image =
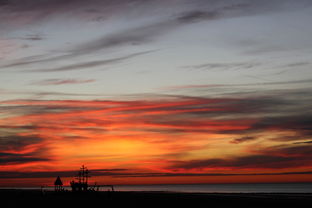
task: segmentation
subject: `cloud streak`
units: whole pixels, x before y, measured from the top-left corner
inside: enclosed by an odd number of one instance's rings
[[[34,85],[56,85],[73,84],[82,84],[94,82],[97,80],[91,79],[82,80],[76,79],[48,79],[44,80],[31,83]]]
[[[297,80],[283,81],[279,81],[273,82],[275,81],[261,82],[250,83],[240,84],[209,84],[191,85],[172,86],[162,88],[162,89],[169,90],[189,89],[196,89],[194,90],[201,88],[212,88],[231,87],[246,87],[261,86],[280,85],[293,85],[306,84],[310,84],[312,81],[311,79],[303,79],[301,80]]]
[[[74,163],[72,158],[79,158],[93,164],[96,168],[100,169],[103,160],[107,160],[107,169],[128,169],[132,167],[169,172],[175,171],[179,173],[188,170],[203,173],[215,168],[222,170],[232,169],[244,171],[250,169],[255,171],[274,170],[289,168],[311,168],[311,148],[306,141],[311,132],[310,124],[311,115],[307,113],[303,116],[302,111],[308,112],[309,102],[310,94],[301,94],[306,98],[301,100],[299,91],[285,99],[283,93],[256,97],[241,96],[236,98],[230,97],[215,98],[211,97],[173,97],[169,99],[151,100],[102,100],[90,101],[68,100],[20,100],[0,102],[1,111],[9,116],[0,122],[0,129],[6,134],[3,138],[0,152],[10,155],[3,155],[2,163],[6,165],[39,162],[49,165],[44,161],[53,161],[57,163],[62,158],[69,163]],[[200,155],[200,159],[196,158],[197,152],[214,152],[214,156]],[[229,156],[225,157],[218,149],[227,146]],[[72,148],[73,144],[78,147],[85,147],[85,151],[78,151]],[[46,148],[44,152],[36,152],[39,148]],[[240,149],[241,155],[235,155],[236,149]],[[259,145],[254,151],[255,144]],[[150,152],[142,151],[147,148]],[[283,139],[284,134],[289,137]],[[141,164],[155,164],[145,166]],[[42,161],[36,159],[42,157]]]
[[[33,154],[22,154],[4,153],[0,153],[0,164],[3,165],[10,165],[25,164],[30,163],[45,162],[49,161],[49,159],[40,157],[35,157],[31,155]]]
[[[203,160],[193,160],[189,161],[177,162],[172,166],[168,168],[173,169],[181,169],[185,170],[190,169],[197,170],[195,169],[220,168],[224,168],[222,169],[230,168],[238,170],[249,169],[279,169],[299,167],[311,166],[311,161],[309,158],[310,154],[302,154],[302,157],[297,157],[289,155],[287,156],[281,156],[265,154],[260,155],[253,155],[247,156],[228,159],[221,159],[219,158]]]
[[[231,143],[238,144],[245,142],[252,141],[257,139],[257,137],[250,136],[246,136],[244,137],[238,138],[231,141]]]
[[[82,56],[88,54],[110,49],[142,44],[151,42],[156,40],[160,37],[173,31],[181,27],[200,22],[217,20],[219,19],[228,18],[265,13],[269,11],[276,11],[283,10],[283,7],[289,4],[276,1],[264,1],[261,5],[254,1],[242,1],[238,2],[219,1],[217,2],[213,1],[209,4],[201,0],[192,1],[181,1],[176,5],[173,13],[165,13],[162,18],[154,18],[153,20],[143,24],[129,28],[120,29],[107,34],[102,35],[102,37],[93,39],[77,45],[68,50],[66,49],[63,55],[52,56],[44,57],[32,60],[20,61],[17,60],[10,64],[3,66],[6,68],[17,66],[25,66],[32,64],[65,60]],[[109,1],[99,1],[96,0],[87,2],[83,1],[54,1],[47,4],[40,1],[19,2],[8,1],[8,3],[2,6],[4,19],[12,16],[11,11],[17,11],[19,15],[13,15],[13,20],[17,25],[23,20],[29,23],[36,21],[46,21],[57,16],[63,15],[67,11],[66,7],[76,10],[79,17],[84,17],[87,12],[97,16],[97,10],[102,11],[106,11],[115,10],[116,14],[126,12],[125,8],[129,7],[129,5],[140,5],[143,13],[147,15],[145,11],[155,11],[159,8],[166,8],[170,2],[160,1],[156,3],[149,1],[140,1],[122,0],[113,3]],[[202,68],[216,68],[240,67],[251,68],[258,64],[249,64],[239,63],[229,66],[221,64],[210,64],[196,67]],[[101,64],[100,62],[82,63],[80,67],[88,67],[84,65]],[[38,40],[38,36],[32,36],[28,38],[31,41]],[[305,6],[309,2],[305,1],[297,5]],[[71,68],[73,66],[64,66],[64,70]],[[97,4],[97,8],[93,7]],[[58,71],[62,71],[61,67]]]
[[[247,62],[245,63],[210,63],[197,65],[189,66],[185,66],[184,68],[196,70],[230,70],[247,69],[251,69],[253,68],[262,65],[259,63]]]
[[[97,61],[93,61],[76,64],[69,65],[56,68],[44,69],[32,70],[28,70],[26,71],[35,72],[57,72],[75,70],[87,70],[91,68],[96,67],[102,66],[103,67],[112,65],[117,64],[130,59],[153,52],[154,51],[143,51],[145,52],[140,52],[116,58],[109,59]]]
[[[91,174],[94,176],[111,176],[115,178],[127,178],[150,177],[181,177],[186,176],[190,177],[199,176],[222,176],[226,177],[231,176],[271,176],[278,175],[276,176],[291,175],[311,175],[312,173],[308,171],[304,172],[288,172],[266,173],[245,173],[247,174],[241,173],[150,173],[130,172],[126,172],[130,170],[117,169],[113,169],[101,170],[93,169]],[[77,173],[74,171],[60,171],[38,172],[18,172],[0,171],[0,177],[8,179],[9,178],[46,178],[58,176],[63,177],[72,177]]]

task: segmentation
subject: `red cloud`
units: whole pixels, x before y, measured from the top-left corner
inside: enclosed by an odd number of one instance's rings
[[[8,116],[0,121],[0,128],[7,132],[0,146],[2,155],[3,167],[7,170],[27,169],[37,167],[45,167],[49,169],[56,165],[63,170],[70,170],[82,162],[87,163],[96,168],[116,168],[163,172],[182,171],[192,171],[201,172],[214,169],[225,171],[235,169],[260,171],[265,169],[298,168],[310,167],[311,164],[305,143],[299,144],[302,148],[290,146],[282,149],[273,142],[274,134],[285,131],[292,131],[300,135],[301,131],[300,126],[305,126],[307,119],[302,117],[294,116],[292,122],[293,128],[289,129],[290,116],[283,120],[277,117],[270,120],[266,115],[272,107],[280,104],[275,100],[262,102],[254,98],[235,99],[231,98],[224,99],[204,98],[176,98],[168,100],[134,100],[130,101],[110,100],[87,101],[71,100],[24,100],[8,101],[0,103]],[[296,150],[303,153],[295,155]],[[304,134],[308,134],[304,128]]]

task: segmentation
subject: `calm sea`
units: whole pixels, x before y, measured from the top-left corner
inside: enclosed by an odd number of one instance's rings
[[[312,193],[312,183],[280,183],[276,184],[270,183],[266,183],[264,184],[204,184],[172,185],[118,185],[114,186],[115,191],[144,191],[151,192],[149,191],[166,192],[175,192],[198,193]],[[43,189],[49,190],[53,190],[53,187],[46,187]],[[38,188],[28,188],[17,188],[20,189],[40,189]],[[108,189],[103,187],[99,190],[105,191]],[[70,189],[69,187],[65,187],[65,189]]]
[[[177,185],[130,185],[132,186],[124,185],[116,186],[115,189],[119,191],[156,191],[177,192],[200,193],[312,193],[312,183],[288,183],[283,184],[278,184],[199,184]]]

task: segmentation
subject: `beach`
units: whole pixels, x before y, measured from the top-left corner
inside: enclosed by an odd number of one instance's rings
[[[111,192],[92,192],[82,193],[62,192],[58,193],[51,191],[42,192],[39,190],[0,189],[1,201],[2,207],[162,207],[166,206],[185,207],[214,207],[218,208],[229,207],[263,208],[274,207],[306,207],[312,204],[312,193],[224,193],[186,193],[164,192],[125,192],[121,191]]]

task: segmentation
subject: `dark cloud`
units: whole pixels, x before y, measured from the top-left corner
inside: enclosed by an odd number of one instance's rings
[[[296,142],[292,144],[312,144],[312,141],[305,141],[301,142]]]
[[[36,129],[36,127],[32,125],[0,125],[0,129],[15,129],[28,130],[32,130]],[[2,138],[7,138],[5,137],[0,137],[0,138],[4,139]]]
[[[198,21],[209,20],[217,19],[219,15],[219,12],[215,11],[206,12],[204,11],[192,11],[183,14],[177,18],[178,22],[185,23],[183,24],[189,23],[193,23]]]
[[[186,66],[183,68],[198,70],[230,70],[247,69],[251,69],[253,68],[262,65],[259,63],[250,62],[247,62],[243,63],[209,63],[197,65],[190,66]]]
[[[77,18],[82,18],[84,13],[94,14],[91,19],[105,20],[105,17],[112,15],[110,11],[114,11],[115,15],[122,15],[135,9],[137,14],[143,13],[147,16],[152,13],[159,11],[159,8],[173,8],[167,11],[169,14],[180,13],[177,18],[178,22],[187,23],[187,24],[204,20],[211,20],[226,17],[250,15],[254,15],[264,13],[282,11],[280,10],[298,9],[311,6],[311,2],[307,0],[300,0],[295,2],[291,0],[264,0],[260,3],[255,0],[240,0],[236,1],[218,0],[183,0],[171,2],[160,0],[156,2],[149,0],[117,0],[113,1],[107,0],[91,0],[87,1],[79,0],[30,0],[26,1],[20,0],[1,0],[0,7],[1,8],[4,21],[9,17],[17,19],[30,19],[29,23],[44,21],[50,18],[62,16],[64,14],[68,14],[68,10],[73,11],[70,16]],[[141,18],[143,16],[137,15]]]
[[[22,95],[31,96],[31,99],[42,99],[45,97],[50,96],[48,97],[53,96],[55,99],[55,96],[60,96],[66,99],[73,99],[73,97],[77,98],[78,97],[89,97],[89,98],[101,96],[108,96],[104,94],[86,93],[76,93],[72,92],[72,93],[69,92],[65,93],[67,92],[48,91],[35,90],[33,91],[25,91],[19,90],[21,91],[13,90],[6,90],[2,89],[4,90],[0,90],[0,94],[11,95]],[[0,108],[2,108],[7,109],[13,107],[7,106],[0,106]],[[18,105],[17,108],[19,108]]]
[[[31,105],[25,105],[5,106],[0,106],[0,110],[4,113],[11,113],[13,112],[18,115],[39,115],[45,113],[49,113],[53,114],[58,113],[75,112],[93,110],[98,109],[101,107],[96,107],[88,106],[84,107],[80,106],[66,106],[62,105],[60,106],[47,103],[44,105],[35,105],[37,104]],[[36,128],[32,125],[0,125],[0,128],[16,128],[29,129]]]
[[[300,158],[307,159],[311,162],[310,163],[312,162],[311,157],[312,159],[312,145],[309,144],[311,143],[304,143],[306,144],[287,146],[278,146],[273,148],[269,148],[265,150],[262,151],[266,153],[266,154],[283,155],[285,155],[290,158],[292,157],[295,158]]]
[[[312,146],[308,143],[300,143],[300,145],[278,145],[259,150],[253,151],[259,154],[241,156],[229,158],[216,158],[199,160],[181,161],[173,161],[173,165],[168,168],[175,170],[176,169],[196,169],[215,168],[219,168],[248,169],[280,169],[287,168],[308,167],[312,165]]]
[[[120,169],[90,169],[90,176],[111,176],[117,178],[121,178],[152,177],[176,177],[191,176],[189,177],[196,176],[262,176],[283,175],[312,175],[312,172],[307,171],[289,172],[262,173],[169,173],[151,172],[143,173],[134,171],[136,170]],[[75,171],[54,171],[34,172],[0,171],[0,178],[50,178],[48,177],[55,178],[56,176],[65,177],[73,177],[78,173]]]
[[[3,165],[21,164],[23,164],[35,162],[42,162],[49,161],[49,159],[40,157],[37,157],[31,153],[27,154],[23,154],[5,153],[1,153],[0,151],[0,164]]]
[[[35,91],[31,92],[17,93],[18,94],[22,94],[26,95],[28,94],[34,96],[38,99],[42,99],[43,97],[50,96],[62,96],[68,99],[68,97],[90,97],[99,96],[103,96],[103,94],[95,94],[89,93],[91,94],[85,93],[68,93],[62,92],[44,91]]]
[[[36,172],[32,172],[4,171],[0,171],[0,178],[46,178],[59,176],[62,177],[73,177],[77,175],[77,171],[46,171]],[[122,173],[128,170],[126,169],[92,169],[89,173],[93,176],[105,176],[122,175],[125,173]]]
[[[162,23],[157,23],[150,25],[133,28],[107,35],[101,38],[79,45],[70,51],[74,55],[79,55],[87,53],[92,53],[104,49],[108,49],[114,47],[118,47],[126,45],[136,45],[151,41],[153,37],[160,35],[164,30],[169,30],[173,27],[171,22],[160,22]]]
[[[135,58],[135,57],[147,54],[152,52],[154,51],[143,51],[145,52],[141,52],[135,53],[120,57],[97,61],[92,61],[69,65],[56,68],[44,69],[32,70],[28,70],[26,71],[33,72],[54,72],[63,71],[76,70],[89,69],[93,67],[102,66],[108,66],[113,64],[117,64],[129,59]]]
[[[243,142],[253,141],[262,135],[272,135],[267,139],[280,143],[280,146],[267,147],[263,150],[253,150],[252,155],[229,158],[216,158],[204,160],[180,161],[173,161],[169,168],[173,170],[179,169],[229,168],[246,169],[250,168],[277,169],[289,167],[301,167],[311,165],[312,151],[310,143],[300,143],[288,146],[281,144],[285,141],[290,143],[307,141],[312,134],[311,127],[311,92],[300,90],[290,92],[286,91],[268,92],[260,95],[256,94],[241,94],[236,97],[205,97],[177,96],[167,100],[162,99],[156,100],[139,99],[130,101],[110,100],[83,101],[63,100],[21,100],[1,102],[0,111],[8,114],[14,113],[15,117],[6,119],[7,123],[3,123],[0,127],[3,132],[23,132],[29,135],[37,130],[51,130],[59,132],[73,130],[92,132],[102,133],[127,132],[131,131],[154,132],[161,134],[179,134],[198,133],[207,134],[209,139],[211,134],[218,134],[224,138],[231,137],[238,138],[230,141],[239,145]],[[33,144],[40,144],[43,138],[34,134],[30,137],[10,133],[6,136],[2,136],[0,142],[0,150],[4,153],[22,150]],[[39,160],[44,153],[34,152],[29,155],[20,154],[16,155],[6,155],[2,157],[2,164],[6,160],[11,163],[16,163],[29,160]],[[65,139],[88,139],[89,137],[84,138],[77,134],[73,134],[69,136],[59,136]],[[113,119],[104,115],[123,115],[121,119]],[[289,136],[287,139],[281,139],[286,131]],[[172,136],[173,141],[182,138]],[[111,130],[116,123],[118,128]],[[98,112],[103,112],[97,118]],[[90,118],[90,114],[96,116]]]
[[[90,61],[74,64],[53,68],[48,68],[29,70],[23,70],[26,72],[57,72],[61,71],[78,70],[89,69],[93,67],[102,66],[107,66],[120,63],[127,60],[143,55],[157,51],[158,50],[150,50],[148,51],[138,52],[115,58],[94,61]],[[66,59],[74,58],[78,55],[84,55],[79,53],[83,52],[81,50],[78,54],[74,52],[63,55],[50,57],[45,55],[32,57],[24,58],[13,63],[4,66],[2,67],[7,68],[27,65],[53,61],[58,61]]]
[[[40,54],[40,55],[27,56],[19,59],[17,59],[12,63],[2,66],[2,67],[6,68],[15,67],[31,64],[40,62],[40,60],[44,60],[48,58],[49,57],[48,55],[44,55]]]
[[[163,90],[177,91],[178,90],[190,90],[197,91],[200,89],[206,89],[219,88],[225,89],[227,88],[236,89],[232,87],[234,87],[238,88],[239,87],[254,87],[261,86],[280,85],[305,85],[310,84],[312,83],[312,79],[303,79],[299,80],[279,81],[276,82],[272,81],[263,82],[259,82],[240,84],[208,84],[190,85],[172,86],[161,88]],[[304,92],[304,90],[301,91]]]
[[[10,0],[0,0],[0,7],[3,6],[7,6],[8,5]]]
[[[43,36],[39,34],[29,34],[31,35],[27,35],[27,36],[20,39],[24,40],[28,40],[35,41],[43,40]]]
[[[153,40],[161,35],[165,34],[175,29],[184,25],[193,23],[201,21],[207,21],[216,19],[221,18],[226,18],[227,16],[226,11],[230,10],[230,7],[223,7],[212,11],[190,10],[192,11],[183,12],[180,14],[170,18],[164,21],[157,21],[153,23],[141,26],[128,29],[107,35],[97,40],[93,40],[87,43],[85,43],[75,48],[75,49],[71,52],[75,54],[80,53],[88,53],[97,51],[113,47],[119,47],[125,45],[135,45],[144,43],[149,42]],[[232,9],[236,9],[239,7],[232,7]]]
[[[202,21],[208,21],[223,18],[227,18],[244,15],[248,11],[252,10],[256,13],[260,11],[256,8],[260,5],[255,4],[255,2],[241,3],[236,3],[224,1],[217,2],[213,1],[208,4],[201,1],[194,1],[190,2],[182,1],[181,4],[187,4],[191,8],[184,11],[177,10],[175,15],[170,14],[164,15],[168,19],[162,20],[155,20],[144,25],[134,27],[117,31],[110,34],[105,34],[103,37],[83,43],[69,50],[62,55],[52,57],[42,58],[35,60],[18,61],[7,65],[4,67],[10,67],[18,65],[24,65],[42,62],[57,61],[63,60],[96,52],[105,49],[124,46],[135,45],[153,41],[158,37],[182,26]],[[103,8],[107,8],[111,6],[122,7],[127,6],[131,3],[144,3],[144,5],[155,4],[150,1],[135,1],[126,0],[113,3],[109,1],[91,1],[87,3],[84,1],[43,1],[30,1],[27,3],[21,1],[15,4],[14,8],[18,10],[26,11],[30,10],[38,14],[35,19],[45,19],[37,16],[45,16],[64,11],[69,11],[66,9],[69,5],[72,9],[76,7],[83,7],[86,5],[92,5],[96,2],[97,9]],[[164,2],[158,2],[158,6],[155,8],[150,6],[145,8],[154,9],[165,6]],[[93,63],[86,63],[76,67],[87,67],[94,64],[103,64],[95,62]],[[71,66],[65,67],[64,70],[73,68]],[[37,39],[37,37],[29,37],[32,39]],[[58,71],[62,71],[61,67]],[[246,67],[253,67],[251,66],[243,66]],[[88,9],[87,6],[84,10]],[[49,10],[48,12],[44,10]]]
[[[234,158],[232,159],[216,159],[198,160],[184,161],[174,162],[176,163],[168,168],[171,169],[186,169],[184,170],[193,169],[216,168],[224,168],[247,169],[251,168],[258,169],[280,169],[293,167],[302,167],[307,165],[311,165],[311,160],[309,156],[303,157],[299,157],[279,156],[262,154],[260,155],[252,155]]]
[[[282,130],[287,130],[296,132],[302,135],[312,135],[312,115],[308,112],[305,114],[300,114],[302,113],[297,114],[289,115],[272,116],[268,116],[261,119],[259,121],[252,125],[252,129]]]
[[[43,138],[37,135],[31,135],[27,136],[15,134],[8,134],[8,135],[0,137],[0,164],[2,165],[23,164],[35,162],[45,162],[51,160],[46,157],[47,149],[42,143],[44,140]],[[30,126],[24,126],[23,129],[32,131],[34,129],[28,128]],[[14,130],[18,130],[15,127]]]
[[[118,15],[124,15],[125,11],[130,11],[128,7],[141,11],[148,17],[150,17],[149,13],[152,13],[160,8],[166,8],[171,5],[175,7],[161,15],[165,18],[154,18],[154,20],[139,26],[134,26],[126,29],[122,29],[103,36],[75,46],[68,50],[64,50],[62,55],[53,56],[49,55],[30,60],[17,60],[3,66],[5,68],[46,62],[66,60],[112,48],[142,44],[157,40],[157,38],[185,25],[192,24],[203,21],[210,21],[225,18],[229,18],[250,15],[255,15],[261,13],[281,10],[285,5],[289,7],[289,1],[261,1],[261,5],[256,1],[248,1],[244,0],[240,1],[212,1],[195,0],[191,1],[180,1],[174,4],[167,1],[152,1],[134,0],[102,1],[98,0],[84,1],[80,0],[52,1],[33,0],[29,1],[12,1],[8,0],[3,7],[4,12],[2,12],[3,18],[18,19],[23,20],[28,18],[31,24],[34,21],[44,21],[52,16],[59,17],[64,13],[68,14],[68,10],[75,11],[70,13],[80,16],[87,11],[90,13],[101,13],[101,19],[105,19],[104,14],[110,14],[109,11],[113,11]],[[40,69],[37,71],[60,71],[85,68],[90,67],[115,63],[131,57],[121,57],[110,60],[98,61],[68,66],[61,67],[54,69]],[[201,69],[216,68],[254,68],[258,63],[239,63],[227,65],[217,63],[200,66],[196,66]],[[25,38],[31,41],[43,39],[41,37],[35,35]],[[303,1],[295,5],[306,6],[307,1]],[[144,18],[141,15],[137,18]],[[21,21],[25,26],[25,21]],[[140,12],[135,13],[140,14]]]
[[[297,171],[299,172],[287,172],[267,173],[138,173],[126,174],[128,173],[123,174],[113,175],[113,177],[159,177],[171,177],[188,176],[192,177],[193,176],[264,176],[283,175],[312,175],[312,172],[307,171],[305,172],[301,172]],[[1,171],[0,174],[1,176]]]
[[[286,99],[282,96],[276,95],[255,97],[214,99],[194,98],[195,103],[191,104],[172,106],[167,106],[156,108],[144,109],[134,109],[135,112],[143,111],[148,112],[159,111],[168,112],[168,114],[159,116],[155,116],[149,121],[145,122],[149,124],[153,124],[160,127],[149,130],[153,131],[178,133],[189,132],[213,132],[223,134],[230,134],[247,135],[250,133],[270,131],[292,131],[298,135],[295,139],[299,139],[305,135],[309,135],[311,131],[310,127],[311,125],[309,113],[302,115],[302,111],[309,112],[309,104],[310,100],[302,99],[295,97],[291,98],[291,96]],[[236,142],[254,139],[245,135],[242,139],[238,139]],[[221,127],[227,125],[233,127],[226,129]],[[235,128],[241,126],[243,128]]]
[[[297,62],[289,64],[288,64],[283,67],[292,67],[290,68],[297,67],[306,66],[311,64],[311,62]]]
[[[119,102],[122,108],[111,109],[116,113],[127,114],[130,116],[136,115],[135,122],[144,126],[144,128],[138,128],[137,131],[151,131],[161,133],[201,133],[236,134],[235,138],[242,137],[231,142],[238,143],[255,139],[249,136],[253,133],[270,132],[284,132],[282,131],[292,132],[288,138],[277,137],[271,139],[278,141],[298,141],[303,139],[312,134],[311,125],[310,104],[312,95],[297,90],[293,95],[287,92],[288,96],[284,97],[285,91],[279,93],[267,94],[259,96],[255,94],[246,96],[242,94],[236,98],[230,97],[217,98],[203,97],[177,97],[172,101],[155,102],[140,100],[134,102],[136,106],[134,108],[132,102]],[[91,102],[90,106],[86,103],[79,101],[76,103],[69,104],[65,102],[55,103],[47,101],[46,102],[35,100],[26,100],[26,104],[7,105],[3,104],[0,108],[3,112],[9,113],[13,111],[18,114],[28,114],[32,115],[47,114],[61,114],[67,112],[86,112],[108,107],[105,101]],[[88,121],[88,123],[100,123],[101,121]],[[112,99],[110,102],[115,103]],[[51,96],[51,93],[46,94]]]
[[[41,142],[42,140],[43,139],[36,135],[30,136],[26,136],[12,135],[8,135],[6,136],[1,136],[0,139],[0,151],[17,151],[21,150],[30,145],[37,144]],[[26,128],[25,126],[22,128],[26,129],[25,128],[29,129],[28,125]]]
[[[245,142],[252,141],[258,139],[258,137],[250,136],[243,136],[245,137],[237,138],[231,141],[231,143],[238,144]]]

